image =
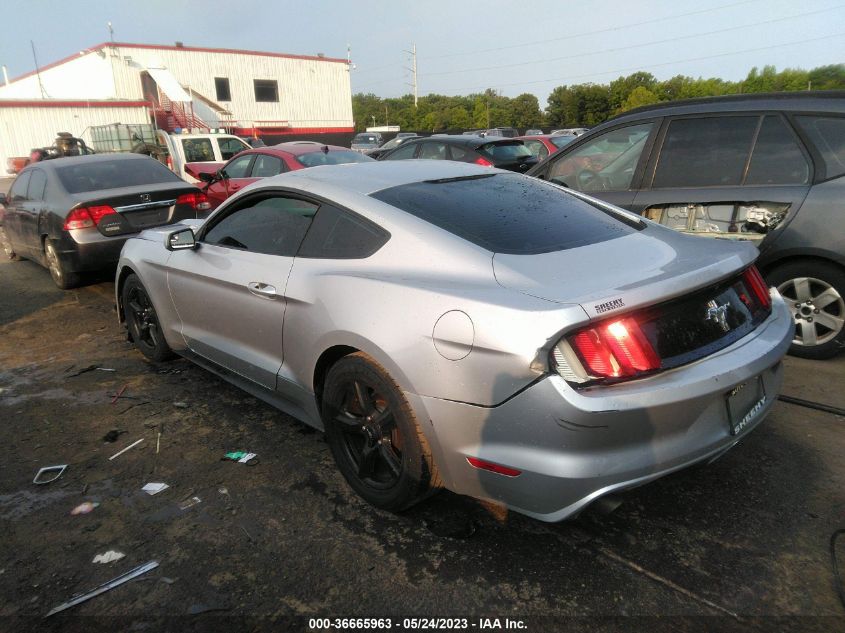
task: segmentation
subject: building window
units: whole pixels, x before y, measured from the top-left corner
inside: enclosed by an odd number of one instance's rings
[[[255,98],[256,102],[278,102],[278,85],[276,80],[261,80],[255,79],[254,84]]]
[[[216,77],[215,80],[216,97],[217,101],[227,102],[231,101],[231,94],[230,90],[229,79],[227,78]]]

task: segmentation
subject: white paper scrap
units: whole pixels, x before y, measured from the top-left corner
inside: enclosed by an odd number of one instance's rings
[[[96,555],[92,561],[94,563],[108,563],[122,559],[125,555],[124,553],[114,550],[110,550],[104,553]]]
[[[141,489],[150,495],[154,495],[159,493],[168,488],[169,488],[169,485],[165,483],[148,483]]]

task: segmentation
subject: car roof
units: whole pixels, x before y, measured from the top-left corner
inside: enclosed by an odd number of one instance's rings
[[[322,151],[324,147],[328,147],[329,151],[350,151],[349,148],[310,141],[289,141],[270,146],[248,150],[244,150],[244,153],[286,154],[295,155],[300,155]]]
[[[616,123],[630,119],[642,119],[650,116],[669,116],[683,114],[710,113],[738,111],[764,110],[826,111],[845,113],[845,91],[816,91],[738,94],[673,101],[644,106],[631,110],[611,119],[605,123]]]
[[[469,163],[451,161],[422,159],[410,161],[377,161],[336,165],[328,165],[289,172],[261,180],[263,186],[271,185],[301,187],[318,193],[324,189],[327,194],[332,190],[340,189],[365,195],[388,188],[431,180],[437,180],[470,176],[487,175],[497,172],[507,174],[512,173]]]
[[[155,160],[145,155],[132,153],[105,153],[101,154],[93,154],[81,156],[72,156],[60,157],[36,162],[26,166],[22,172],[34,167],[49,168],[54,168],[81,164],[136,160]]]
[[[513,137],[509,140],[528,140],[535,139],[539,140],[546,139],[557,138],[561,136],[569,136],[567,135],[560,135],[542,134],[537,135],[525,135],[521,136]]]
[[[443,141],[447,141],[452,144],[459,145],[465,145],[473,147],[478,147],[487,144],[501,142],[511,142],[515,140],[514,138],[493,136],[489,137],[484,137],[473,135],[455,135],[444,134],[440,135],[433,135],[429,137],[423,137],[420,139],[413,139],[417,144],[423,140],[433,139]]]

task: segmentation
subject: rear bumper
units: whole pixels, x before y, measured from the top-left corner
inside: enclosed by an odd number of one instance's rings
[[[78,229],[64,233],[61,239],[52,241],[59,257],[69,272],[85,272],[103,270],[115,267],[118,261],[122,247],[128,238],[135,235],[129,235],[117,237],[108,237],[104,236],[94,229]]]
[[[514,510],[545,521],[560,521],[578,512],[594,500],[613,491],[633,487],[717,455],[732,447],[763,419],[777,398],[783,379],[782,359],[792,339],[793,322],[784,302],[774,292],[772,316],[749,335],[725,349],[695,363],[629,383],[576,391],[557,375],[549,375],[497,407],[487,408],[429,397],[419,397],[434,430],[447,486],[456,492],[499,501]],[[753,381],[760,376],[766,397],[746,426],[736,435],[731,434],[725,395],[733,388]],[[520,476],[508,477],[471,467],[465,458],[474,457],[520,470]]]

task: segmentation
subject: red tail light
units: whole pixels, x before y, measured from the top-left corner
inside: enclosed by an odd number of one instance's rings
[[[661,365],[661,361],[634,318],[629,317],[603,322],[578,332],[569,338],[571,344],[590,374],[600,378],[614,378],[631,377],[659,369]]]
[[[94,206],[78,208],[73,210],[67,215],[63,228],[66,230],[89,228],[99,225],[103,217],[117,213],[111,206],[105,205],[96,205]]]
[[[486,159],[482,157],[478,157],[474,162],[475,164],[483,166],[488,166],[492,167],[493,163]]]
[[[771,304],[771,299],[768,286],[762,277],[756,266],[752,265],[743,272],[743,280],[745,284],[753,293],[763,307],[769,309]]]
[[[204,211],[210,209],[211,206],[205,193],[199,192],[181,194],[176,200],[176,204],[183,204],[188,205],[192,208],[199,211]]]

